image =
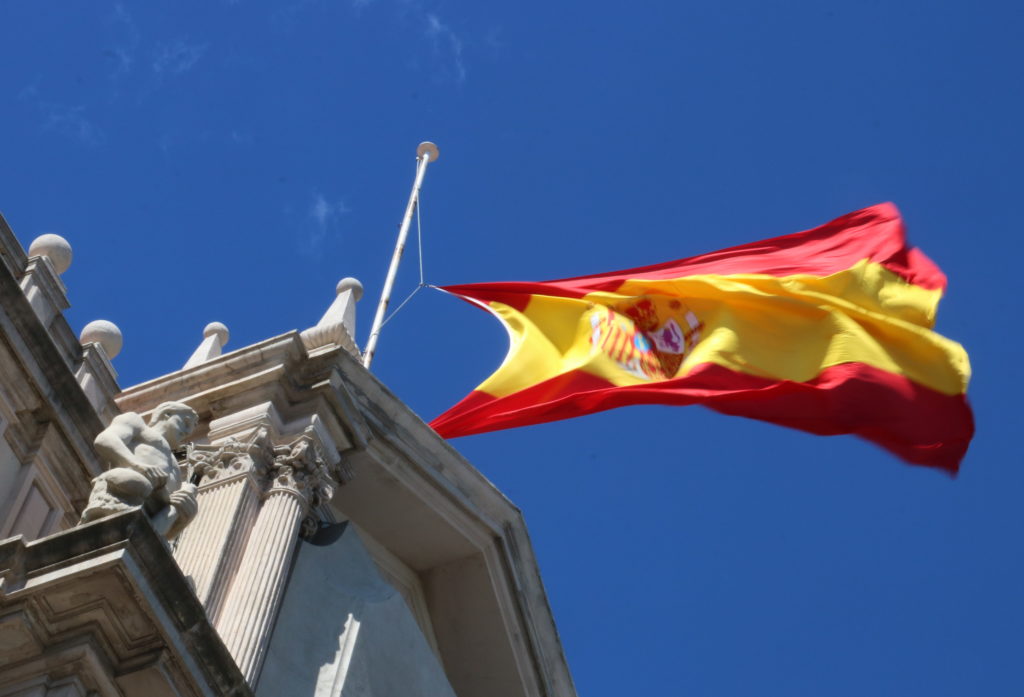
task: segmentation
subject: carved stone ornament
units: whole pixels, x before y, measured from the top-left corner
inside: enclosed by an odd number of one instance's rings
[[[291,491],[303,498],[310,508],[315,508],[328,501],[332,498],[336,482],[328,468],[322,453],[317,443],[307,432],[291,443],[274,448],[275,456],[271,476],[271,490],[282,489]]]
[[[183,475],[173,453],[194,430],[199,417],[192,408],[182,403],[165,402],[155,409],[148,425],[138,413],[128,412],[114,417],[109,426],[96,437],[93,447],[110,468],[94,479],[89,501],[81,516],[80,525],[141,506],[150,517],[155,529],[168,540],[173,540],[197,514],[196,486]]]
[[[201,480],[204,485],[218,481],[225,481],[250,473],[258,479],[262,479],[268,472],[275,455],[274,448],[267,428],[261,426],[250,437],[243,441],[230,438],[218,445],[203,445],[189,444],[187,451],[187,462],[197,481]]]
[[[340,466],[329,467],[311,428],[296,439],[285,444],[274,445],[267,427],[260,427],[244,440],[230,438],[217,445],[188,444],[187,460],[190,471],[194,473],[193,479],[204,488],[236,480],[247,475],[267,495],[277,491],[284,491],[296,496],[307,513],[302,524],[302,537],[309,537],[319,529],[321,521],[316,509],[329,502],[336,487],[346,479]]]

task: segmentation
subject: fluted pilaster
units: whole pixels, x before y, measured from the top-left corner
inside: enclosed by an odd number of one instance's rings
[[[206,609],[208,617],[215,620],[245,548],[249,533],[255,523],[261,492],[253,477],[243,476],[228,481],[200,487],[198,494],[199,513],[192,523],[182,534],[175,551],[175,556],[181,570],[192,579],[196,594]]]
[[[255,686],[283,594],[304,519],[308,512],[331,498],[335,481],[328,469],[318,445],[308,431],[287,445],[272,448],[273,462],[269,467],[269,489],[256,515],[255,522],[245,542],[230,589],[223,597],[223,605],[214,620],[217,629],[250,686]]]
[[[216,625],[218,631],[249,684],[254,686],[270,638],[272,625],[283,594],[286,577],[295,550],[299,532],[306,508],[306,501],[294,491],[287,488],[276,488],[271,491],[259,512],[233,584]]]
[[[187,456],[190,476],[200,479],[198,494],[199,513],[179,538],[175,551],[175,558],[183,572],[192,578],[197,595],[205,607],[209,618],[215,621],[224,597],[234,577],[257,514],[267,475],[275,457],[267,427],[261,427],[251,432],[248,438],[241,440],[230,438],[212,445],[190,445]]]

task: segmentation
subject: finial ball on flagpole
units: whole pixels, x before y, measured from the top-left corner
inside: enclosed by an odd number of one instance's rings
[[[438,148],[434,143],[427,141],[420,143],[417,149],[417,158],[422,158],[426,153],[427,157],[427,162],[435,162],[439,156],[439,152]]]

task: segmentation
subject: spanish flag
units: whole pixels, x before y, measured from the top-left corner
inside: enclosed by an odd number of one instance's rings
[[[719,412],[767,421],[821,435],[856,434],[879,445],[908,462],[956,471],[973,434],[973,418],[965,396],[971,366],[962,346],[931,331],[946,279],[938,267],[918,250],[907,246],[903,223],[894,204],[882,204],[851,213],[818,228],[654,266],[555,281],[472,284],[443,288],[494,314],[508,330],[511,345],[502,366],[473,392],[430,424],[446,438],[562,419],[632,404],[704,405]]]

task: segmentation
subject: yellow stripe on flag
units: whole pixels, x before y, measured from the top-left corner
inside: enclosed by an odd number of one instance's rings
[[[496,397],[504,397],[571,370],[583,370],[618,386],[633,385],[685,375],[694,367],[708,362],[756,376],[800,382],[811,380],[828,367],[857,361],[907,378],[949,396],[964,393],[971,370],[962,346],[931,331],[941,292],[912,285],[879,264],[865,260],[830,276],[699,275],[667,280],[627,280],[614,292],[593,293],[581,299],[534,295],[522,313],[497,301],[487,305],[502,321],[510,333],[510,351],[501,367],[477,389]],[[637,331],[637,322],[645,322],[643,299],[652,316],[676,318],[664,331],[665,345],[655,358],[649,326]]]

